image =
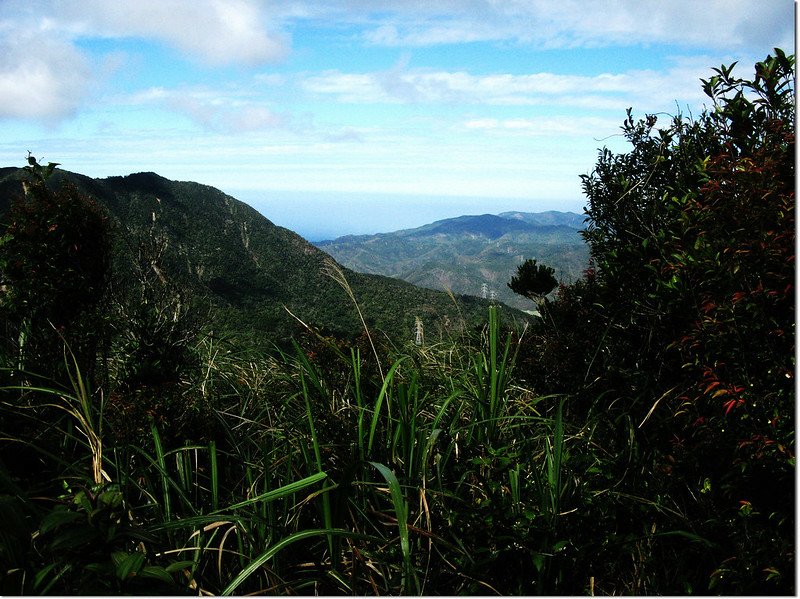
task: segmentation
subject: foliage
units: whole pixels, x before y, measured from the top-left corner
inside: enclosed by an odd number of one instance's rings
[[[61,362],[62,338],[66,338],[82,359],[91,361],[103,339],[103,324],[98,315],[109,282],[111,225],[106,211],[92,199],[80,193],[74,186],[64,185],[55,191],[48,187],[47,180],[54,170],[56,163],[40,166],[34,157],[28,156],[28,180],[23,182],[24,193],[14,198],[8,217],[10,221],[0,242],[0,266],[3,286],[0,306],[8,340],[15,346],[19,365],[48,374]]]
[[[558,283],[554,275],[555,272],[553,268],[537,263],[535,259],[529,259],[517,267],[517,272],[506,285],[516,293],[534,301],[538,300],[549,293],[556,287]]]
[[[387,365],[382,383],[363,377],[377,371],[371,349],[365,352],[316,336],[316,352],[301,348],[275,356],[249,356],[209,337],[200,341],[207,359],[202,380],[195,380],[193,393],[216,398],[210,412],[221,425],[213,439],[183,443],[163,439],[157,424],[151,426],[150,439],[132,442],[102,433],[106,413],[86,402],[93,415],[79,431],[69,426],[70,414],[56,420],[61,446],[74,446],[74,458],[59,463],[42,439],[18,439],[29,451],[39,451],[53,467],[17,478],[21,485],[14,492],[32,512],[28,518],[9,509],[5,513],[15,527],[33,528],[35,542],[4,546],[7,565],[15,574],[7,579],[8,592],[93,593],[183,592],[242,593],[262,590],[335,593],[432,593],[505,591],[524,592],[551,588],[545,575],[554,531],[565,435],[562,422],[541,415],[528,391],[511,386],[516,340],[502,332],[496,306],[481,337],[455,353],[451,346],[416,347],[410,344]],[[6,403],[3,408],[31,417],[53,398],[67,398],[61,390],[28,386],[4,392],[24,393],[26,409]],[[96,482],[88,463],[95,455],[81,430],[103,441],[101,481]],[[511,556],[517,563],[538,568],[528,581],[506,581]],[[41,483],[54,492],[55,508],[32,495]],[[503,531],[500,544],[485,548],[493,529]],[[544,460],[527,463],[532,452],[542,452]],[[10,494],[13,482],[5,478],[3,491]]]
[[[538,356],[527,358],[531,378],[543,389],[571,389],[578,401],[574,415],[583,417],[603,411],[608,440],[629,431],[637,449],[636,468],[650,476],[633,476],[629,454],[620,487],[656,508],[647,518],[655,530],[666,525],[696,534],[703,542],[686,535],[681,575],[651,569],[656,559],[674,559],[676,536],[656,542],[648,533],[648,578],[639,582],[669,592],[775,593],[793,589],[794,363],[794,59],[779,51],[757,65],[754,80],[734,78],[733,67],[720,67],[703,86],[715,106],[692,121],[677,116],[661,130],[654,115],[635,122],[630,111],[622,129],[632,148],[620,156],[603,149],[593,172],[583,178],[591,221],[586,234],[596,268],[581,282],[564,289],[548,309],[547,330],[540,333],[534,346]],[[674,517],[664,518],[667,497]]]

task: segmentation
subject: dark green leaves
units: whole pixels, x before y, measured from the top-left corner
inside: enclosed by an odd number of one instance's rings
[[[528,259],[517,268],[517,274],[513,276],[511,280],[507,285],[517,294],[536,300],[550,293],[557,286],[557,281],[554,275],[555,273],[553,268],[540,264],[534,259]]]

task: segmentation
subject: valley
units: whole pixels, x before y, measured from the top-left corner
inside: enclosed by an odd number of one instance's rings
[[[314,244],[354,271],[394,277],[422,287],[497,300],[520,310],[533,309],[531,301],[512,292],[507,285],[519,264],[530,258],[554,268],[558,281],[567,284],[575,281],[588,266],[588,248],[580,233],[584,226],[584,217],[575,213],[550,211],[538,213],[507,212],[496,215],[472,215],[442,220],[417,228],[374,235],[347,236]]]

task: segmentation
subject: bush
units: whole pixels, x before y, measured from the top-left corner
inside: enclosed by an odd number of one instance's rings
[[[0,246],[0,266],[2,270],[3,290],[0,302],[6,329],[6,352],[16,358],[16,365],[48,375],[63,362],[63,341],[67,341],[84,364],[91,364],[98,348],[106,335],[101,314],[110,276],[110,220],[104,208],[69,184],[53,191],[47,184],[45,177],[53,169],[40,166],[31,158],[29,180],[23,183],[25,191],[12,201],[7,227]]]
[[[620,156],[603,149],[593,172],[583,178],[591,222],[586,233],[597,272],[560,292],[534,345],[542,354],[529,360],[547,372],[538,376],[544,391],[566,389],[592,404],[572,414],[606,426],[609,447],[620,433],[635,440],[635,461],[628,455],[619,488],[651,505],[652,532],[641,531],[649,540],[648,583],[661,592],[781,593],[793,590],[794,360],[794,58],[779,51],[757,64],[754,80],[734,78],[731,67],[721,67],[703,86],[715,106],[694,121],[675,116],[665,129],[657,129],[655,115],[634,122],[630,109],[622,130],[633,148]],[[656,541],[654,532],[663,525],[685,534],[682,546],[674,535]],[[652,568],[658,556],[679,561],[670,569]],[[632,519],[643,504],[636,504],[627,515]],[[667,504],[675,517],[663,518]]]

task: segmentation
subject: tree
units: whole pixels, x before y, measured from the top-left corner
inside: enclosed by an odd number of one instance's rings
[[[557,286],[557,281],[554,275],[554,269],[544,265],[537,264],[536,259],[529,259],[517,267],[517,274],[512,277],[511,281],[507,284],[510,289],[516,293],[537,302],[544,296],[551,292]]]
[[[795,265],[794,168],[795,117],[794,57],[777,50],[755,66],[754,79],[734,77],[733,65],[720,67],[701,85],[714,105],[695,119],[675,116],[661,129],[654,114],[635,120],[630,109],[621,130],[632,147],[621,155],[602,149],[594,170],[582,178],[590,224],[585,234],[596,271],[555,299],[534,350],[554,364],[585,364],[585,372],[564,374],[563,388],[543,388],[543,392],[569,391],[579,403],[573,414],[591,413],[607,427],[602,441],[610,454],[620,451],[616,439],[635,440],[635,458],[626,456],[618,489],[660,508],[646,514],[650,531],[618,527],[620,534],[648,537],[651,583],[663,593],[682,593],[689,589],[735,594],[794,593],[794,269]],[[693,543],[655,538],[652,530],[683,530],[690,526]],[[613,510],[629,509],[630,522],[642,517],[642,503],[630,507],[616,503]],[[678,559],[679,576],[657,566]]]
[[[75,353],[81,357],[85,368],[90,367],[103,334],[103,327],[97,311],[107,290],[111,268],[110,239],[110,219],[105,209],[67,182],[54,191],[47,180],[54,171],[56,162],[43,166],[29,154],[22,194],[12,200],[7,227],[0,246],[0,265],[3,287],[0,303],[8,338],[16,358],[16,365],[36,370],[41,374],[52,375],[63,360],[63,343],[66,339]]]

